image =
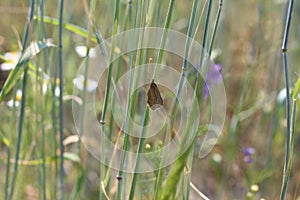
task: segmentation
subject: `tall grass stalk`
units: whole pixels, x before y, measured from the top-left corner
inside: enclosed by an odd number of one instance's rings
[[[289,132],[290,136],[289,135],[290,139],[288,142],[289,150],[289,154],[285,156],[288,158],[288,163],[284,166],[284,170],[283,177],[281,194],[280,198],[281,200],[285,199],[285,197],[287,189],[290,176],[292,167],[292,163],[294,146],[294,139],[295,127],[296,115],[296,99],[293,99],[292,109],[291,116],[291,123]]]
[[[105,134],[105,120],[108,104],[110,89],[110,87],[112,79],[113,57],[116,44],[115,37],[117,33],[118,29],[119,18],[119,14],[120,0],[116,0],[115,8],[114,13],[114,17],[112,35],[112,41],[111,46],[110,59],[108,69],[108,73],[106,85],[104,101],[100,124],[101,122],[101,129],[102,133],[100,134]],[[105,174],[106,168],[105,170],[105,165],[101,163],[100,166],[100,186],[102,185],[102,180],[103,182],[105,178]],[[104,139],[105,138],[101,139],[101,155],[105,155],[105,144]],[[104,192],[100,187],[100,191],[99,199],[101,200],[106,198]],[[103,161],[104,156],[100,159]]]
[[[140,158],[139,154],[141,153],[144,146],[145,139],[144,137],[146,130],[147,132],[146,128],[145,128],[149,120],[149,107],[146,107],[145,115],[143,115],[142,124],[140,131],[138,146],[138,148],[136,154],[136,161],[134,167],[134,172],[138,171]],[[129,198],[130,200],[134,199],[134,194],[136,186],[137,180],[137,173],[134,173],[133,175],[132,182],[130,187]]]
[[[9,181],[10,171],[10,167],[11,161],[10,163],[11,155],[11,143],[9,143],[5,146],[7,147],[6,154],[7,156],[6,163],[7,161],[6,165],[5,182],[5,190],[4,194],[5,200],[9,199],[8,198],[9,192]],[[13,129],[15,120],[16,110],[15,101],[16,103],[16,96],[17,86],[15,85],[13,89],[13,106],[12,113],[10,119],[10,126],[9,126],[11,130]],[[9,141],[12,141],[12,137],[10,134]]]
[[[207,40],[208,29],[210,18],[211,8],[212,4],[212,0],[208,0],[207,2],[207,6],[206,13],[205,22],[203,31],[202,44],[202,48],[204,49],[206,48]],[[204,67],[202,65],[204,53],[204,51],[201,51],[199,57],[200,55],[199,60],[200,69],[202,67]]]
[[[154,83],[156,79],[157,81],[159,69],[159,64],[163,63],[162,62],[164,50],[164,47],[166,42],[168,31],[168,30],[170,27],[171,20],[172,18],[173,10],[175,2],[175,0],[170,0],[169,3],[166,19],[164,26],[163,34],[162,34],[159,51],[157,57],[155,64],[155,66],[153,74],[153,77]]]
[[[169,3],[166,19],[164,26],[164,29],[163,34],[161,38],[160,47],[155,64],[152,80],[153,79],[154,82],[157,79],[159,70],[159,64],[161,64],[163,56],[164,51],[163,51],[166,41],[169,27],[171,22],[175,0],[170,0]],[[159,186],[161,182],[160,179],[160,175],[162,175],[162,172],[161,174],[157,176],[157,180],[155,186],[155,195],[153,196],[157,197],[158,193],[158,186]],[[144,115],[147,113],[145,111]],[[142,117],[145,118],[144,116]]]
[[[127,5],[126,12],[124,20],[124,26],[123,31],[126,31],[128,26],[131,27],[131,23],[127,21],[131,21],[132,5],[133,4],[129,3]],[[104,189],[108,187],[111,179],[111,168],[108,168],[105,174],[105,176],[104,180],[101,180],[101,185],[103,191]],[[102,54],[106,59],[107,57],[106,50],[104,46],[101,47],[102,39],[99,38],[102,38],[101,34],[98,32],[96,35]],[[109,131],[107,136],[110,140],[113,133],[113,114],[111,111],[109,119]],[[115,82],[118,82],[120,74],[120,72],[122,64],[122,59],[118,59],[116,71],[115,76]],[[116,99],[115,96],[112,96],[111,106],[114,107],[116,103]],[[125,43],[124,39],[121,39],[122,43],[120,46],[121,50],[124,46],[124,42]],[[111,164],[115,158],[116,157],[112,156],[110,162]],[[104,190],[104,195],[107,193]],[[114,110],[113,108],[111,109]]]
[[[189,24],[187,34],[185,46],[183,62],[182,69],[180,77],[178,89],[177,91],[175,100],[172,108],[171,117],[171,124],[170,122],[171,129],[169,130],[172,130],[174,121],[176,115],[176,111],[178,102],[178,98],[180,97],[182,88],[184,82],[185,76],[185,71],[187,67],[188,61],[189,51],[191,43],[192,42],[191,39],[194,36],[195,32],[193,32],[193,28],[194,22],[195,17],[198,4],[198,0],[194,0],[193,2],[191,15],[190,16]]]
[[[131,98],[131,92],[138,82],[140,76],[135,74],[133,69],[134,65],[134,53],[136,53],[136,57],[135,64],[137,66],[139,66],[141,62],[141,57],[142,55],[141,50],[136,50],[135,52],[131,52],[130,54],[129,61],[129,68],[130,74],[128,80],[127,103],[125,119],[124,128],[124,138],[122,146],[122,151],[120,159],[120,165],[118,173],[118,191],[117,198],[120,199],[121,197],[122,189],[123,179],[123,172],[124,164],[129,146],[128,147],[130,140],[128,132],[132,129],[131,128],[130,118],[134,116],[135,108],[137,97],[137,93],[134,93]],[[133,36],[133,38],[130,44],[133,47],[139,46],[138,47],[137,49],[140,49],[140,46],[142,45],[144,36],[144,32],[141,33],[137,32],[136,28],[140,26],[143,22],[144,17],[142,16],[140,17],[144,10],[144,2],[143,0],[140,4],[137,0],[136,3],[136,9],[134,25],[135,30]],[[138,45],[136,42],[134,38],[138,38]],[[125,192],[123,192],[124,197],[125,196]],[[133,81],[136,80],[135,82]]]
[[[43,75],[40,75],[39,70],[39,65],[36,66],[35,87],[35,132],[38,133],[39,131],[39,127],[40,127],[38,122],[39,120],[39,111],[41,115],[41,140],[40,138],[41,143],[40,147],[40,151],[41,152],[37,152],[37,156],[39,157],[41,156],[41,160],[42,160],[40,167],[41,173],[40,182],[41,180],[42,199],[46,200],[46,170],[45,149],[45,125],[44,127],[45,115],[44,108],[45,102],[45,98],[43,97],[43,93],[42,89],[43,85]],[[38,140],[37,135],[34,135],[34,143],[38,143]],[[40,90],[41,94],[38,94]],[[40,156],[39,153],[41,154]]]
[[[282,107],[281,105],[279,106],[275,106],[274,109],[274,114],[272,114],[269,126],[270,128],[270,135],[268,141],[266,157],[266,167],[269,167],[271,164],[271,156],[273,144],[273,142],[277,129],[278,131],[280,117],[282,116]],[[281,67],[277,67],[278,54],[274,54],[273,58],[272,56],[272,61],[270,65],[269,78],[270,76],[268,83],[268,91],[271,92],[271,88],[273,83],[275,83],[275,91],[278,92],[280,91],[280,85],[282,77],[281,75],[283,70],[283,68]],[[273,42],[276,45],[272,45],[272,49],[276,49],[277,43],[277,37],[274,37]],[[275,74],[276,76],[275,80],[274,78]]]
[[[64,87],[63,70],[63,57],[62,53],[63,45],[62,37],[63,25],[63,16],[64,0],[60,0],[59,9],[59,19],[58,40],[58,58],[59,78],[59,127],[60,136],[59,134],[60,152],[60,199],[64,200],[64,151],[64,147],[63,143],[64,137],[63,128],[64,128],[63,107],[63,91]]]
[[[51,151],[52,149],[51,155],[54,157],[56,157],[57,143],[56,137],[57,131],[57,122],[56,103],[57,101],[55,93],[56,87],[57,87],[55,78],[57,77],[57,71],[56,66],[53,71],[53,77],[56,77],[52,80],[50,80],[51,86],[50,84],[51,92],[51,123],[52,129],[51,134],[52,132],[51,143]],[[54,183],[53,192],[53,198],[57,199],[57,186],[56,186],[58,178],[58,159],[55,159],[54,162],[54,170],[53,168],[54,175],[52,178],[52,183]]]
[[[216,34],[217,32],[218,27],[221,14],[223,4],[223,0],[220,0],[215,22],[214,25],[210,42],[208,49],[208,53],[209,57],[210,58],[214,43]],[[189,199],[190,189],[190,184],[189,184],[191,181],[191,173],[190,173],[186,176],[185,180],[186,179],[185,183],[186,185],[186,198]],[[190,155],[189,156],[188,161],[187,168],[191,170],[192,168],[193,159],[194,151],[194,143],[193,143]],[[208,63],[209,59],[207,59],[206,63]]]
[[[184,130],[182,136],[183,136],[181,142],[178,147],[177,152],[179,156],[178,158],[172,166],[168,175],[168,176],[165,181],[165,188],[160,194],[157,199],[165,200],[172,199],[176,199],[175,194],[176,196],[176,187],[182,176],[181,175],[183,172],[187,162],[191,154],[192,149],[194,148],[194,144],[196,140],[192,140],[192,143],[186,149],[186,141],[190,135],[191,129],[193,126],[192,119],[197,115],[200,113],[196,113],[198,109],[191,109],[191,113],[188,117],[187,124],[184,128]],[[196,95],[196,91],[194,94],[192,102],[192,107],[196,107],[198,103]],[[184,196],[181,198],[186,199]]]
[[[5,147],[7,148],[6,152],[7,158],[6,160],[7,164],[6,162],[5,182],[5,188],[4,186],[5,191],[4,192],[4,196],[5,200],[9,199],[8,198],[8,193],[9,181],[10,167],[10,163],[11,153],[10,146]]]
[[[136,155],[134,166],[134,170],[130,187],[129,198],[129,199],[133,199],[134,197],[136,186],[137,181],[139,176],[137,172],[139,167],[140,158],[140,154],[144,145],[145,139],[142,137],[144,136],[146,132],[146,128],[144,128],[146,125],[149,119],[149,109],[150,108],[146,107],[146,111],[143,112],[143,105],[141,105],[141,116],[142,116],[140,133]],[[146,21],[145,27],[149,25],[151,22],[153,18],[154,13],[155,1],[151,1],[149,5],[148,12],[147,18],[150,20]],[[139,65],[142,61],[143,58],[146,58],[147,52],[147,50],[140,52],[143,50],[141,50],[137,52],[137,58],[136,63]],[[141,72],[140,71],[141,68],[138,69],[138,74],[136,77],[135,87],[138,83]],[[137,97],[137,93],[134,93],[132,100],[132,104],[135,105],[136,103]],[[133,106],[131,110],[131,113],[134,113],[135,107]],[[149,65],[153,64],[152,63],[151,59],[149,57]],[[144,98],[144,94],[141,98],[142,98],[141,102],[143,102],[145,97]],[[142,32],[142,41],[144,40],[143,36],[145,35]],[[138,17],[137,16],[135,21],[137,21]],[[130,114],[130,117],[134,115]],[[142,195],[142,192],[139,193]],[[147,40],[147,38],[144,39]]]
[[[110,167],[104,176],[105,171],[105,167],[101,162],[100,164],[100,174],[103,169],[103,178],[104,179],[100,178],[100,190],[99,199],[104,198],[105,198],[106,194],[105,188],[106,188],[108,182],[109,182],[110,170],[111,170]],[[104,41],[102,36],[96,24],[94,24],[94,31],[96,38],[96,40],[99,46],[101,54],[107,59],[108,58],[107,51],[104,45]],[[105,148],[103,147],[102,147],[101,146],[102,151],[101,149],[102,153]],[[103,143],[101,145],[105,143],[103,141]],[[102,177],[101,173],[100,175]],[[112,128],[111,126],[110,128]]]
[[[208,50],[209,57],[210,56],[213,48],[213,43],[214,45],[215,38],[217,31],[217,30],[219,23],[220,18],[223,5],[223,0],[220,0],[219,3],[218,11],[217,12],[216,19],[214,25],[212,34]]]
[[[43,199],[47,199],[47,191],[46,182],[47,178],[46,173],[46,166],[45,143],[45,139],[46,141],[45,132],[45,112],[47,100],[46,93],[44,96],[43,92],[44,82],[45,80],[43,74],[40,76],[41,80],[41,89],[40,87],[42,101],[41,110],[41,117],[42,135],[42,139],[41,137],[42,142],[41,147],[42,164],[41,166],[42,170],[43,192]],[[54,88],[52,95],[51,102],[52,103],[53,101],[52,109],[51,113],[53,126],[52,127],[52,133],[53,137],[51,138],[52,140],[50,144],[50,148],[52,149],[52,156],[55,157],[56,155],[56,148],[57,150],[56,141],[56,117],[52,116],[52,113],[55,113],[55,104],[56,98],[54,94],[55,90]],[[47,39],[47,35],[44,22],[44,0],[39,0],[39,16],[41,19],[39,23],[39,27],[41,31],[40,38],[40,39],[45,40]],[[51,189],[50,192],[50,198],[52,199],[56,199],[56,194],[57,172],[57,159],[55,159],[54,162],[54,176],[51,176],[50,183],[52,187],[53,191]],[[50,72],[50,66],[49,53],[48,48],[45,48],[44,53],[44,57],[45,69],[44,67],[45,72],[51,73]],[[51,77],[50,80],[51,85],[53,85],[51,81]]]
[[[53,72],[52,79],[50,76],[50,80],[51,100],[51,128],[52,126],[51,135],[51,139],[50,143],[51,151],[51,156],[56,158],[57,156],[58,142],[56,138],[58,132],[57,109],[57,105],[56,89],[58,86],[57,80],[58,80],[57,76],[58,72],[57,67],[53,67]],[[57,199],[58,187],[57,188],[58,178],[58,165],[59,167],[58,159],[54,159],[53,164],[53,166],[51,166],[51,172],[55,174],[51,178],[51,182],[53,185],[53,191],[50,198]],[[46,16],[41,15],[40,20],[44,22],[42,23],[47,23],[46,18]],[[50,72],[51,71],[49,58],[48,60],[47,58],[48,68],[48,72]],[[57,22],[56,26],[60,25],[59,24],[58,20],[56,20]],[[45,56],[48,58],[51,56]]]
[[[208,0],[206,14],[206,18],[203,33],[202,43],[202,47],[205,49],[207,41],[207,36],[209,25],[210,17],[212,2],[212,0]],[[203,62],[200,62],[200,66],[201,64]],[[202,51],[202,55],[203,57],[203,53]],[[200,58],[202,58],[201,56]]]
[[[165,1],[158,1],[156,7],[156,11],[157,9],[156,14],[156,21],[155,19],[156,26],[164,25],[163,24],[163,14],[160,8],[163,7],[163,2]]]
[[[174,120],[176,116],[176,111],[178,102],[178,98],[180,98],[180,96],[185,77],[185,70],[187,67],[188,58],[190,50],[190,46],[192,41],[191,38],[193,38],[195,34],[195,33],[193,30],[194,22],[198,5],[198,0],[194,0],[193,2],[191,16],[190,14],[189,24],[188,28],[186,41],[185,46],[183,62],[182,69],[180,77],[178,89],[176,95],[176,96],[172,109],[171,114],[170,127],[170,135],[172,131],[174,124]],[[189,184],[187,184],[186,192],[187,198],[189,194]],[[187,177],[186,182],[189,182],[190,180],[190,176]],[[190,166],[192,162],[192,157],[190,160]],[[159,175],[161,171],[159,168]],[[161,178],[161,176],[158,176],[158,178]],[[193,156],[193,153],[190,154]],[[185,181],[183,181],[183,185],[184,183]]]
[[[193,155],[194,146],[195,142],[195,138],[188,148],[189,149],[184,149],[186,139],[188,138],[191,130],[190,129],[192,126],[191,122],[194,116],[199,115],[199,113],[195,113],[195,109],[192,109],[191,113],[189,116],[188,123],[185,127],[184,134],[183,132],[182,142],[179,147],[177,154],[181,156],[180,157],[174,164],[171,169],[169,174],[165,182],[166,182],[165,189],[160,198],[161,199],[166,199],[175,198],[176,191],[175,189],[180,179],[180,177],[181,176],[177,175],[182,173],[184,169],[184,167],[187,167],[189,171],[192,167]],[[200,106],[201,102],[198,101],[199,97],[202,97],[202,92],[197,92],[202,89],[204,84],[202,81],[202,84],[198,84],[195,86],[195,90],[193,98],[193,105],[192,107],[196,106],[196,104]],[[190,189],[190,175],[189,175],[185,178],[184,178],[183,182],[185,189],[184,199],[188,199],[189,197]],[[186,151],[183,153],[181,152]]]
[[[287,49],[288,39],[290,28],[291,21],[292,17],[293,5],[294,1],[293,0],[289,0],[288,5],[288,10],[286,18],[285,27],[283,38],[282,47],[282,53],[284,72],[285,76],[286,92],[286,126],[287,124],[286,131],[286,152],[284,168],[282,188],[280,198],[282,200],[284,200],[286,195],[287,187],[290,175],[290,171],[292,159],[293,141],[293,129],[291,129],[291,113],[290,102],[291,104],[290,94],[289,77],[288,70]],[[295,107],[294,112],[296,109]]]
[[[120,0],[117,0],[116,2],[114,14],[114,18],[112,38],[111,50],[110,57],[110,61],[108,69],[108,76],[105,93],[104,103],[102,111],[101,122],[104,126],[105,122],[105,118],[107,110],[108,101],[109,97],[109,93],[112,79],[112,69],[113,65],[112,61],[116,45],[115,36],[117,34],[119,19],[119,12]]]
[[[41,147],[42,165],[41,164],[42,172],[42,191],[43,199],[45,200],[47,199],[46,194],[46,188],[47,190],[46,183],[46,163],[45,146],[45,111],[45,107],[46,101],[43,95],[44,94],[41,94],[42,101],[41,110],[41,130],[42,134],[41,141]],[[44,79],[42,77],[41,80],[41,93],[44,93],[43,92],[43,83]],[[40,76],[43,77],[43,75]]]
[[[189,52],[191,40],[191,38],[194,38],[195,32],[198,28],[193,29],[195,16],[198,4],[198,0],[195,0],[193,3],[192,10],[191,14],[188,28],[187,37],[184,54],[184,59],[180,78],[175,100],[172,109],[170,124],[170,131],[174,130],[173,129],[174,123],[174,119],[176,115],[177,106],[178,100],[177,100],[180,96],[182,87],[184,82],[185,74],[185,70],[187,66],[187,60]],[[162,179],[162,169],[160,168],[158,173],[158,177],[156,185],[156,195],[161,192],[157,192],[158,188],[162,186],[161,185],[160,179]],[[184,161],[184,163],[186,162],[189,156],[187,155],[193,155],[193,153],[190,154],[190,150],[194,148],[192,144],[189,148],[188,153],[185,152],[183,157],[187,157],[182,160],[180,158],[180,161]],[[175,187],[177,183],[175,183],[168,178],[166,181],[172,186],[172,189],[176,189],[173,187]],[[189,184],[187,184],[186,193],[186,197],[190,196],[189,195]],[[169,198],[170,193],[166,193],[163,198]],[[176,166],[175,165],[172,169],[177,173],[178,169],[176,171]],[[206,19],[206,24],[208,24],[209,20],[209,16]],[[208,13],[210,13],[210,10],[211,6],[208,6]],[[189,183],[190,179],[191,178],[187,178],[188,179],[184,181]],[[206,36],[204,33],[204,38],[206,42]],[[179,165],[179,169],[183,169],[181,167],[183,166]],[[190,160],[190,165],[192,162],[192,157]],[[207,30],[208,25],[204,26]],[[196,91],[197,89],[199,87],[196,87]],[[170,189],[169,187],[168,190]]]
[[[37,77],[35,78],[41,77],[40,85],[41,97],[41,129],[42,133],[41,144],[41,149],[42,163],[41,167],[42,175],[42,195],[44,200],[48,199],[47,198],[46,193],[47,186],[46,188],[46,164],[45,145],[45,111],[46,99],[43,94],[43,90],[44,78],[43,73],[40,77],[38,73],[39,71],[37,68]],[[41,33],[40,38],[47,38],[46,35],[45,28],[43,20],[42,19],[39,24],[39,29],[40,27]],[[44,53],[45,69],[44,67],[45,71],[49,68],[49,57],[48,50],[47,47]],[[41,20],[44,16],[44,0],[39,0],[39,15],[41,16]]]
[[[100,198],[108,198],[105,189],[108,185],[110,181],[111,172],[111,168],[108,168],[106,172],[104,165],[102,169],[101,170],[103,169],[103,173],[105,173],[105,174],[104,178],[101,178],[100,183],[100,190],[102,190],[102,192],[100,194]],[[95,28],[95,33],[97,41],[97,42],[99,45],[101,53],[105,58],[108,58],[107,52],[103,42],[104,42],[101,34],[97,28]],[[125,31],[127,28],[128,22],[128,16],[131,15],[131,4],[129,1],[127,7],[126,15],[124,19],[124,27],[123,31]],[[109,122],[109,130],[108,137],[110,138],[113,132],[113,113],[110,113]],[[119,78],[121,66],[122,63],[120,58],[117,63],[117,67],[116,71],[115,80],[117,82]],[[113,96],[112,99],[112,106],[116,105],[115,104],[115,96]],[[114,156],[113,155],[110,162],[112,162],[114,158]],[[121,44],[120,48],[122,49],[122,48],[124,44]],[[125,41],[123,40],[122,40],[123,42]]]
[[[209,27],[210,15],[211,11],[212,1],[211,0],[207,0],[207,6],[206,11],[205,22],[203,31],[202,44],[202,51],[200,51],[199,60],[199,67],[198,69],[199,71],[196,76],[196,83],[194,84],[198,85],[195,87],[200,89],[198,92],[196,89],[196,93],[199,103],[202,96],[202,89],[204,89],[199,86],[202,84],[204,88],[204,83],[202,83],[202,80],[203,79],[199,78],[200,73],[199,73],[201,70],[201,68],[205,70],[202,70],[204,72],[203,74],[206,75],[206,70],[207,72],[206,66],[202,66],[204,65],[203,63],[204,49],[206,48],[207,40],[207,35]]]
[[[123,32],[127,30],[128,26],[131,27],[131,23],[132,7],[132,3],[128,3],[127,5],[126,12],[123,24],[124,24],[123,31]],[[115,82],[118,82],[120,76],[120,72],[122,65],[122,59],[118,59],[117,64],[115,75]],[[114,130],[113,129],[113,114],[111,111],[109,121],[109,129],[108,138],[111,138],[112,135]],[[114,95],[112,98],[112,107],[114,107],[116,103],[116,100]],[[120,48],[123,49],[125,41],[123,38],[121,39],[120,39],[122,43],[120,44]],[[111,175],[108,172],[106,176]],[[123,35],[120,36],[123,37]],[[110,171],[110,169],[107,170]],[[113,108],[112,109],[113,111]]]
[[[96,4],[96,1],[92,0],[90,3],[90,5],[88,9],[87,1],[83,1],[83,6],[85,10],[87,16],[88,26],[88,35],[86,41],[87,49],[84,62],[84,75],[83,73],[84,78],[83,85],[82,100],[82,104],[80,108],[79,121],[79,133],[81,137],[84,135],[84,122],[85,116],[86,98],[88,79],[89,61],[89,57],[91,45],[91,39],[93,30],[93,16]],[[83,166],[81,167],[78,166],[77,171],[77,183],[72,192],[71,199],[77,199],[82,188],[84,181],[85,174],[83,171]],[[80,140],[78,140],[77,145],[77,154],[80,158]]]
[[[12,178],[10,186],[10,192],[8,198],[10,200],[12,199],[14,191],[18,168],[18,163],[20,150],[22,137],[22,132],[24,116],[25,105],[26,97],[26,90],[28,71],[28,67],[26,66],[23,77],[22,86],[22,94],[20,112],[18,123],[18,132],[15,157],[15,162],[14,164]],[[30,8],[28,14],[27,22],[25,28],[25,30],[22,41],[22,48],[21,52],[24,53],[26,46],[29,34],[29,31],[34,14],[35,2],[35,0],[31,0],[30,4]]]

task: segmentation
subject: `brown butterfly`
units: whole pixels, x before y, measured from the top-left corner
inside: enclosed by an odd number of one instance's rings
[[[157,86],[154,82],[155,81],[152,81],[149,89],[147,93],[148,100],[147,101],[147,102],[152,110],[156,110],[158,108],[163,105],[163,100],[161,96],[160,92]]]

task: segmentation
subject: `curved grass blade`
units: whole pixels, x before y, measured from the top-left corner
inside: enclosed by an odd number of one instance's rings
[[[10,142],[9,139],[4,136],[4,133],[3,135],[1,130],[0,133],[0,141],[4,143],[5,145],[5,146],[9,147],[10,146]]]
[[[299,76],[294,89],[292,97],[293,99],[297,99],[297,96],[300,91],[300,76]]]
[[[85,29],[76,25],[68,23],[63,23],[62,27],[67,30],[82,36],[86,38],[90,37],[89,36],[89,34],[88,30]],[[43,22],[51,24],[57,26],[59,25],[59,20],[57,18],[53,18],[48,16],[44,16],[43,19],[39,16],[35,16],[34,19],[39,21],[43,20]],[[94,36],[90,38],[92,42],[97,42],[97,40],[95,36]]]
[[[26,64],[34,57],[42,51],[40,50],[42,50],[49,47],[54,47],[54,45],[49,43],[37,42],[32,42],[26,50],[18,62],[16,66],[10,73],[6,81],[0,94],[0,102],[2,101],[5,95],[9,92],[16,82],[21,76],[23,73],[25,69]]]
[[[292,158],[291,156],[293,151],[293,136],[294,130],[291,129],[293,129],[293,125],[291,122],[291,117],[293,117],[294,113],[291,114],[291,108],[290,92],[289,79],[288,66],[287,49],[288,39],[290,28],[292,16],[293,6],[294,1],[293,0],[289,0],[288,4],[288,8],[287,12],[283,38],[281,51],[282,49],[282,56],[284,72],[285,77],[286,95],[286,125],[287,123],[286,130],[286,151],[283,176],[282,185],[282,187],[280,197],[281,200],[284,200],[286,196],[288,182],[289,182],[290,173]],[[296,110],[295,106],[293,106],[294,111]],[[294,100],[294,104],[296,105],[295,102]]]

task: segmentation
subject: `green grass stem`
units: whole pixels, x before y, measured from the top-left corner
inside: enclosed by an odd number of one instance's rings
[[[59,133],[60,153],[60,199],[64,200],[64,147],[63,143],[64,137],[64,123],[63,110],[64,112],[63,99],[64,84],[63,73],[63,51],[62,53],[63,47],[62,35],[63,29],[63,16],[64,0],[60,0],[59,9],[59,19],[58,40],[58,59],[59,79],[59,107]]]
[[[284,200],[286,195],[287,187],[290,175],[291,165],[292,159],[293,141],[293,137],[294,127],[290,128],[293,123],[291,123],[291,108],[290,103],[291,105],[290,93],[289,78],[288,69],[287,50],[288,38],[290,29],[291,19],[292,19],[293,5],[294,1],[293,0],[289,0],[288,3],[288,8],[286,18],[285,26],[282,45],[282,55],[284,71],[285,76],[286,94],[286,125],[287,123],[286,132],[286,152],[284,168],[283,176],[282,191],[281,189],[280,200]],[[294,105],[294,111],[296,111],[296,109]],[[295,114],[293,111],[292,115],[294,116]],[[295,104],[295,100],[294,103]]]
[[[24,71],[24,74],[22,84],[22,94],[20,112],[18,124],[18,131],[16,149],[15,157],[15,161],[12,173],[12,178],[10,186],[10,192],[8,198],[10,200],[14,197],[13,196],[17,174],[18,168],[18,163],[20,151],[22,137],[22,133],[24,116],[25,104],[26,99],[26,95],[27,75],[28,67],[26,67]],[[30,8],[28,12],[28,22],[25,27],[25,31],[23,36],[22,45],[22,53],[24,53],[28,38],[29,34],[29,31],[34,14],[35,2],[35,0],[31,0],[30,4]]]
[[[116,33],[117,35],[119,20],[119,14],[120,0],[116,0],[115,8],[114,13],[114,18],[112,34],[112,42],[110,56],[110,62],[108,68],[108,74],[107,78],[105,94],[104,101],[100,124],[101,122],[101,128],[102,134],[105,134],[105,121],[108,104],[110,89],[110,87],[112,79],[113,62],[112,61],[116,44],[115,37]],[[102,185],[102,181],[106,180],[105,179],[106,170],[104,164],[100,164],[100,186]],[[104,154],[105,150],[105,144],[104,139],[101,139],[101,154]],[[105,199],[105,194],[100,187],[100,193],[99,198],[100,200]]]

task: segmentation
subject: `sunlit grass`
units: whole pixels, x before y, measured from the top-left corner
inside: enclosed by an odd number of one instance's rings
[[[2,17],[0,24],[3,28],[0,32],[0,113],[0,177],[0,199],[108,199],[232,199],[279,199],[296,199],[299,195],[299,171],[300,159],[294,154],[299,147],[299,108],[299,55],[299,28],[297,24],[300,18],[297,12],[291,13],[291,8],[298,9],[298,4],[291,5],[289,12],[293,20],[286,19],[286,6],[294,1],[251,1],[247,2],[182,0],[158,1],[91,1],[73,2],[61,1],[54,6],[44,0],[19,3],[4,0],[0,5]],[[195,98],[200,101],[201,120],[208,120],[211,106],[207,90],[210,71],[204,81],[189,69],[189,63],[173,59],[168,52],[150,49],[137,50],[112,60],[127,45],[138,46],[149,39],[137,30],[130,40],[118,45],[113,38],[105,47],[104,40],[121,32],[139,27],[169,27],[194,38],[214,60],[226,86],[227,104],[227,116],[222,137],[206,157],[201,157],[201,142],[208,127],[200,127],[190,147],[184,148],[185,142],[179,141],[177,149],[172,149],[181,157],[169,166],[150,173],[128,173],[123,170],[130,161],[128,154],[113,154],[109,162],[120,161],[119,169],[109,169],[86,151],[84,144],[89,118],[86,114],[86,97],[96,91],[100,93],[96,108],[100,126],[117,148],[145,153],[155,152],[150,159],[156,166],[163,166],[165,161],[162,146],[172,140],[176,132],[180,107],[175,97],[179,98],[183,95],[179,80],[177,93],[171,95],[159,86],[166,105],[170,105],[169,116],[171,130],[164,126],[158,135],[149,139],[135,138],[128,134],[135,129],[129,117],[143,126],[138,132],[141,137],[150,131],[143,127],[148,123],[151,110],[147,103],[148,84],[140,88],[130,96],[131,90],[145,77],[140,70],[130,75],[126,108],[123,132],[114,121],[114,113],[109,105],[116,106],[119,94],[111,96],[118,80],[129,70],[143,64],[155,66],[153,74],[147,74],[156,82],[159,76],[161,64],[169,64],[191,83],[195,83]],[[97,80],[89,79],[89,61],[100,52],[110,63],[98,85]],[[80,123],[78,127],[74,125],[70,100],[75,100],[80,107]],[[192,113],[182,135],[183,140],[189,136],[196,113]],[[169,31],[165,31],[158,39],[163,50]],[[28,10],[28,15],[11,13],[17,8]],[[203,50],[199,56],[199,63],[207,65]],[[188,58],[190,44],[188,39],[183,47]],[[134,172],[138,171],[141,164],[137,154]],[[280,43],[283,43],[283,67],[280,52]],[[78,76],[77,71],[83,62],[84,70]],[[73,95],[73,88],[81,91],[81,95]],[[99,144],[103,153],[106,145],[99,140]],[[280,37],[286,25],[284,38]]]

